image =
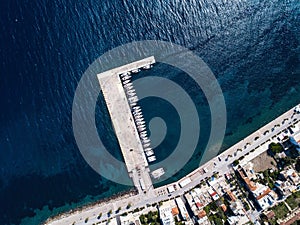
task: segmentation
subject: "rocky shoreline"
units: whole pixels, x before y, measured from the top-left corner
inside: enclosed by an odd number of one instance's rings
[[[96,205],[100,206],[104,204],[108,204],[113,201],[119,200],[133,196],[138,194],[138,191],[134,188],[131,189],[131,190],[120,192],[116,194],[109,197],[98,200],[94,202],[89,203],[83,206],[81,206],[75,209],[72,209],[66,212],[63,212],[54,216],[49,217],[46,221],[43,222],[39,225],[46,225],[52,222],[53,221],[66,217],[71,216],[69,215],[78,213],[83,210],[87,210],[96,206]]]

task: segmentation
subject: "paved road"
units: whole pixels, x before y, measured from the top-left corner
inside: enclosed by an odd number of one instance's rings
[[[60,219],[47,223],[53,225],[69,225],[76,221],[76,224],[86,224],[84,221],[88,216],[90,224],[104,220],[108,218],[107,212],[111,209],[113,212],[111,216],[116,216],[115,211],[120,207],[122,208],[119,213],[120,214],[127,211],[126,207],[129,203],[132,205],[130,210],[141,207],[143,207],[147,204],[151,204],[177,196],[181,195],[188,191],[204,180],[212,176],[217,171],[220,175],[228,173],[233,161],[248,153],[247,160],[251,160],[259,154],[267,150],[264,148],[260,148],[260,146],[264,146],[265,142],[274,138],[274,136],[278,135],[288,127],[300,121],[300,114],[294,114],[293,108],[273,121],[252,134],[246,138],[211,160],[188,175],[184,178],[174,183],[161,187],[149,192],[145,195],[141,194],[138,195],[120,199],[113,202],[109,202],[94,206],[91,208],[63,217]],[[168,197],[167,187],[174,184],[178,189],[169,196]],[[188,177],[191,179],[190,183],[179,189],[179,183]],[[165,195],[157,195],[157,191],[164,191]],[[97,217],[101,211],[103,215],[99,221]],[[202,172],[205,167],[206,173]],[[255,152],[251,152],[254,148]],[[227,156],[231,154],[231,158]],[[220,157],[221,161],[217,158]]]

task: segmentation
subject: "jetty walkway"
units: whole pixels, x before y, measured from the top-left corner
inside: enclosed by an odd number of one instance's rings
[[[151,191],[153,188],[152,182],[150,176],[150,171],[148,167],[148,162],[145,155],[143,144],[141,140],[139,132],[135,123],[135,119],[132,113],[132,107],[135,106],[138,99],[133,95],[130,102],[123,87],[124,83],[129,84],[130,82],[129,78],[132,71],[137,71],[141,68],[147,68],[155,62],[154,57],[150,57],[101,73],[97,75],[104,98],[112,121],[116,136],[118,140],[129,175],[132,179],[135,186],[140,193]],[[134,94],[133,90],[129,93]]]

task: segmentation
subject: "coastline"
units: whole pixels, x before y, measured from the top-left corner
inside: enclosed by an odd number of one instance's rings
[[[187,190],[193,187],[200,182],[200,178],[205,179],[209,177],[214,174],[215,163],[221,160],[217,159],[221,157],[223,161],[226,161],[225,165],[231,165],[232,161],[236,158],[240,158],[240,157],[250,153],[254,149],[255,154],[254,155],[261,151],[265,151],[265,149],[258,148],[258,146],[264,146],[269,144],[268,140],[281,133],[283,130],[292,125],[299,122],[299,117],[297,120],[298,115],[294,113],[295,106],[289,110],[285,112],[270,122],[261,127],[251,134],[245,138],[235,144],[217,156],[211,159],[184,177],[173,183],[168,184],[163,186],[156,189],[158,191],[162,190],[168,186],[173,185],[182,186],[179,184],[188,178],[192,180],[186,185],[179,190],[175,192],[173,196],[179,195],[183,193]],[[41,224],[51,224],[57,222],[57,220],[61,219],[91,210],[104,205],[109,205],[113,206],[114,202],[118,201],[120,202],[125,199],[139,200],[139,196],[134,194],[135,191],[131,192],[124,195],[124,193],[119,193],[114,197],[108,198],[92,203],[85,207],[75,209],[65,213],[49,218]],[[136,208],[141,207],[146,203],[142,201],[140,202],[137,201],[133,208],[129,210]],[[149,205],[153,202],[157,201],[157,198],[148,199]],[[203,172],[203,169],[208,169],[209,172]],[[159,198],[162,200],[166,197],[163,196]],[[271,133],[270,129],[273,129]],[[257,140],[257,135],[259,137]],[[124,210],[128,211],[129,209]],[[92,215],[95,216],[95,213]],[[231,155],[231,157],[227,156]]]
[[[40,223],[40,225],[47,224],[59,219],[61,219],[69,216],[73,214],[79,213],[79,212],[84,210],[88,210],[95,207],[96,206],[102,206],[103,204],[107,204],[108,202],[125,199],[129,197],[137,195],[138,191],[134,189],[136,188],[132,188],[131,190],[127,191],[123,191],[115,194],[109,197],[104,198],[96,201],[95,202],[91,202],[83,206],[78,207],[74,209],[72,209],[66,212],[63,212],[48,218],[47,220]]]

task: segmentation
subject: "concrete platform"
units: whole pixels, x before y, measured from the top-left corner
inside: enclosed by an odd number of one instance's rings
[[[135,122],[127,98],[119,75],[123,73],[137,69],[155,63],[154,57],[150,57],[145,59],[122,66],[97,75],[100,85],[113,125],[127,168],[129,175],[140,192],[153,188],[151,179],[149,173],[148,164]],[[140,178],[145,186],[145,188],[142,188]]]

